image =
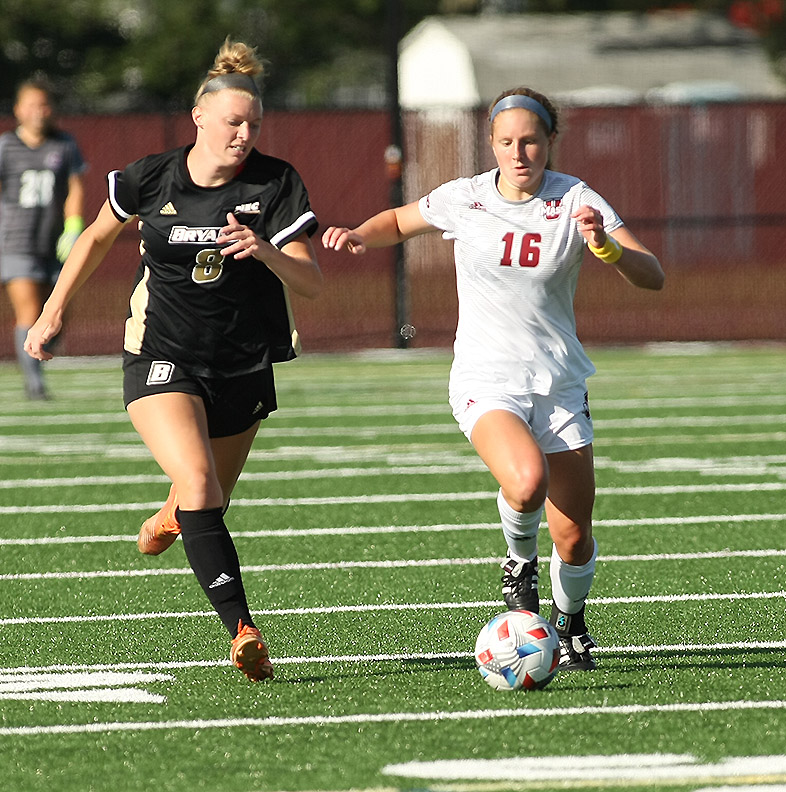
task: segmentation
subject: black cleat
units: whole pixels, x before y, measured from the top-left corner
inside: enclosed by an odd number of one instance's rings
[[[568,614],[560,611],[556,604],[552,603],[550,622],[555,628],[558,634],[560,642],[560,652],[559,667],[560,671],[591,670],[596,669],[596,663],[589,650],[597,646],[593,638],[589,635],[584,618],[584,605],[576,614]]]
[[[559,635],[560,647],[559,671],[587,671],[596,669],[596,663],[589,650],[597,646],[594,640],[587,632],[581,635]]]
[[[539,613],[537,558],[532,561],[516,561],[508,556],[500,565],[503,570],[502,581],[502,592],[505,603],[509,610],[527,610],[534,613]]]

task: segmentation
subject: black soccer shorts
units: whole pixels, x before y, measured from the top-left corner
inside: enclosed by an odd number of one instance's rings
[[[180,367],[169,361],[155,360],[149,357],[123,353],[123,393],[125,406],[138,399],[159,393],[173,392],[191,394],[201,398],[205,407],[210,437],[226,437],[241,433],[277,409],[277,404],[273,372],[271,366],[248,374],[224,378],[199,377],[187,373]]]

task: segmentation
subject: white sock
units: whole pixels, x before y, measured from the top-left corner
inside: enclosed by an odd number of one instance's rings
[[[543,507],[533,512],[527,513],[522,513],[515,510],[507,503],[500,488],[497,500],[503,531],[511,558],[517,561],[533,561],[537,556],[537,540]]]
[[[592,557],[587,563],[578,566],[568,564],[562,560],[554,545],[552,552],[550,567],[550,575],[552,591],[552,599],[559,610],[567,614],[575,614],[581,610],[589,593],[594,576],[597,553],[597,542],[593,539],[594,547]]]

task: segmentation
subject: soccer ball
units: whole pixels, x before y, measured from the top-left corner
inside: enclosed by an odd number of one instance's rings
[[[498,690],[540,689],[546,686],[557,673],[559,658],[559,640],[554,627],[538,615],[526,610],[512,610],[495,616],[481,630],[476,640],[474,656],[480,674],[489,685]]]

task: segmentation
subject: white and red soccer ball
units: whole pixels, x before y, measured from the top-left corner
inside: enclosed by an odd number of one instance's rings
[[[557,673],[560,653],[558,636],[554,627],[537,614],[524,610],[512,610],[495,616],[481,629],[475,644],[475,660],[480,674],[489,685],[498,690],[540,689],[546,686]]]

